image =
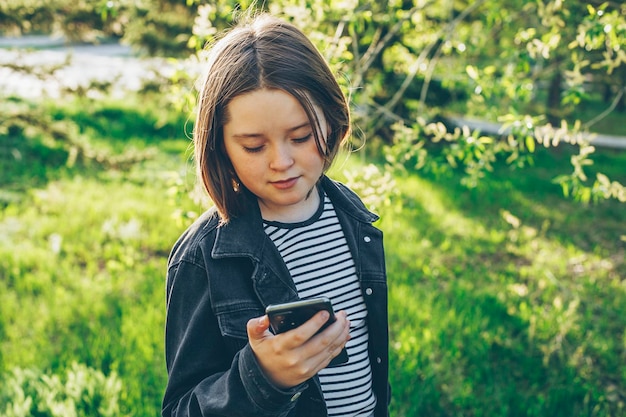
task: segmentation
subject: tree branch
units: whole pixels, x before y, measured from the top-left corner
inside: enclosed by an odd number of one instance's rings
[[[616,96],[613,100],[610,106],[598,115],[583,125],[584,128],[587,129],[606,117],[614,110],[623,96],[626,90],[626,86],[621,88]]]
[[[439,44],[448,39],[454,31],[458,24],[462,21],[474,10],[484,3],[486,0],[480,0],[471,4],[442,30],[436,38],[436,40],[423,50],[410,68],[408,75],[394,95],[384,106],[386,112],[378,111],[378,114],[390,112],[398,103],[416,76],[423,62],[437,44]],[[378,128],[382,123],[380,120],[375,127]],[[421,96],[425,97],[426,94],[423,90]]]

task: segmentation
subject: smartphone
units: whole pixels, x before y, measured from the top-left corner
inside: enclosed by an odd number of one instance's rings
[[[337,320],[336,319],[331,301],[326,297],[318,297],[320,298],[307,299],[281,304],[275,304],[267,306],[266,313],[268,315],[272,331],[276,334],[282,333],[300,326],[321,310],[326,310],[329,314],[329,319],[319,330],[316,334],[322,331]],[[348,362],[349,358],[345,345],[340,354],[333,358],[328,366],[330,367],[339,365]]]

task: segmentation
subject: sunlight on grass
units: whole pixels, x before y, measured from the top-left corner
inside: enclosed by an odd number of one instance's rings
[[[494,195],[484,190],[451,191],[446,184],[413,175],[396,179],[401,195],[395,206],[383,211],[381,225],[386,237],[389,273],[391,317],[392,380],[398,397],[412,399],[394,408],[395,416],[412,416],[419,410],[427,409],[436,414],[451,408],[475,408],[476,397],[486,395],[498,400],[491,410],[491,415],[509,415],[509,407],[525,400],[519,396],[521,383],[527,395],[540,395],[543,383],[564,384],[575,375],[588,390],[607,388],[590,385],[600,373],[615,372],[613,367],[601,371],[593,365],[615,350],[624,333],[608,319],[594,316],[599,307],[592,301],[598,298],[626,301],[623,278],[619,276],[624,270],[624,250],[617,247],[607,252],[596,245],[589,250],[555,230],[589,208],[562,200],[559,210],[549,210],[547,205],[528,199],[528,190],[513,187],[498,189]],[[531,415],[540,416],[557,405],[553,396]],[[573,399],[581,395],[580,388],[573,387],[563,396]],[[586,227],[578,231],[587,234]]]
[[[590,415],[609,417],[625,410],[616,389],[626,378],[622,366],[626,347],[626,246],[623,240],[626,209],[615,201],[585,206],[564,198],[550,179],[567,163],[567,154],[544,155],[532,169],[496,169],[474,189],[462,188],[455,177],[432,178],[418,171],[395,176],[357,154],[340,156],[330,175],[350,184],[381,217],[377,224],[385,234],[389,291],[391,384],[393,388],[392,417],[459,415],[527,417]],[[125,170],[45,168],[35,182],[25,182],[17,198],[4,199],[0,219],[0,271],[7,274],[0,282],[0,372],[15,366],[44,369],[61,374],[76,359],[110,376],[115,371],[124,387],[120,399],[123,410],[146,416],[158,411],[166,376],[163,364],[164,277],[167,257],[176,238],[209,204],[198,190],[187,139],[173,140],[167,135],[159,141],[148,140],[159,152]],[[602,163],[619,178],[623,155],[606,152]],[[123,135],[119,133],[115,139],[123,149]]]
[[[457,235],[460,237],[473,237],[484,236],[486,233],[482,225],[468,218],[458,211],[453,209],[454,204],[449,204],[454,197],[453,195],[445,195],[445,190],[438,189],[434,183],[423,180],[416,176],[412,176],[404,181],[400,181],[400,190],[405,200],[409,200],[414,204],[419,204],[424,211],[424,215],[437,220],[440,228],[448,231],[450,235]]]
[[[75,357],[109,371],[115,370],[122,374],[127,397],[140,405],[142,395],[158,404],[164,380],[162,337],[159,331],[145,331],[145,329],[161,329],[163,325],[163,285],[167,254],[181,230],[175,226],[174,213],[179,207],[169,194],[166,180],[153,181],[149,187],[144,183],[76,177],[51,183],[45,188],[31,191],[30,196],[19,205],[5,207],[0,223],[11,225],[9,233],[4,233],[0,243],[0,266],[14,278],[0,283],[0,300],[4,322],[1,344],[3,355],[22,366],[42,366],[51,358],[59,365]],[[141,363],[142,358],[154,368],[149,379],[159,379],[152,384],[146,384],[146,369]],[[132,362],[124,361],[130,354],[134,358]],[[30,308],[15,308],[16,304]]]

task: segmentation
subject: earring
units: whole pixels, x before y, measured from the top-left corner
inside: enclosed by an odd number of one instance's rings
[[[231,181],[233,190],[237,193],[240,192],[241,188],[241,184],[240,183],[237,179],[233,178]]]

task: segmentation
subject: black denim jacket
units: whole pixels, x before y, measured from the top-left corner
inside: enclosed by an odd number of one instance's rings
[[[256,417],[271,416],[323,417],[327,415],[318,377],[287,390],[279,389],[265,378],[247,341],[246,324],[249,319],[263,315],[267,304],[298,300],[295,286],[285,265],[273,243],[264,233],[260,212],[255,201],[245,215],[233,219],[221,227],[215,210],[206,211],[180,238],[170,254],[167,279],[167,310],[165,348],[168,382],[163,401],[162,413],[163,417],[236,416]],[[368,311],[369,347],[377,405],[375,417],[387,417],[389,401],[388,364],[387,284],[381,232],[371,224],[379,218],[367,210],[357,195],[341,184],[323,176],[321,184],[334,205],[353,257]]]

